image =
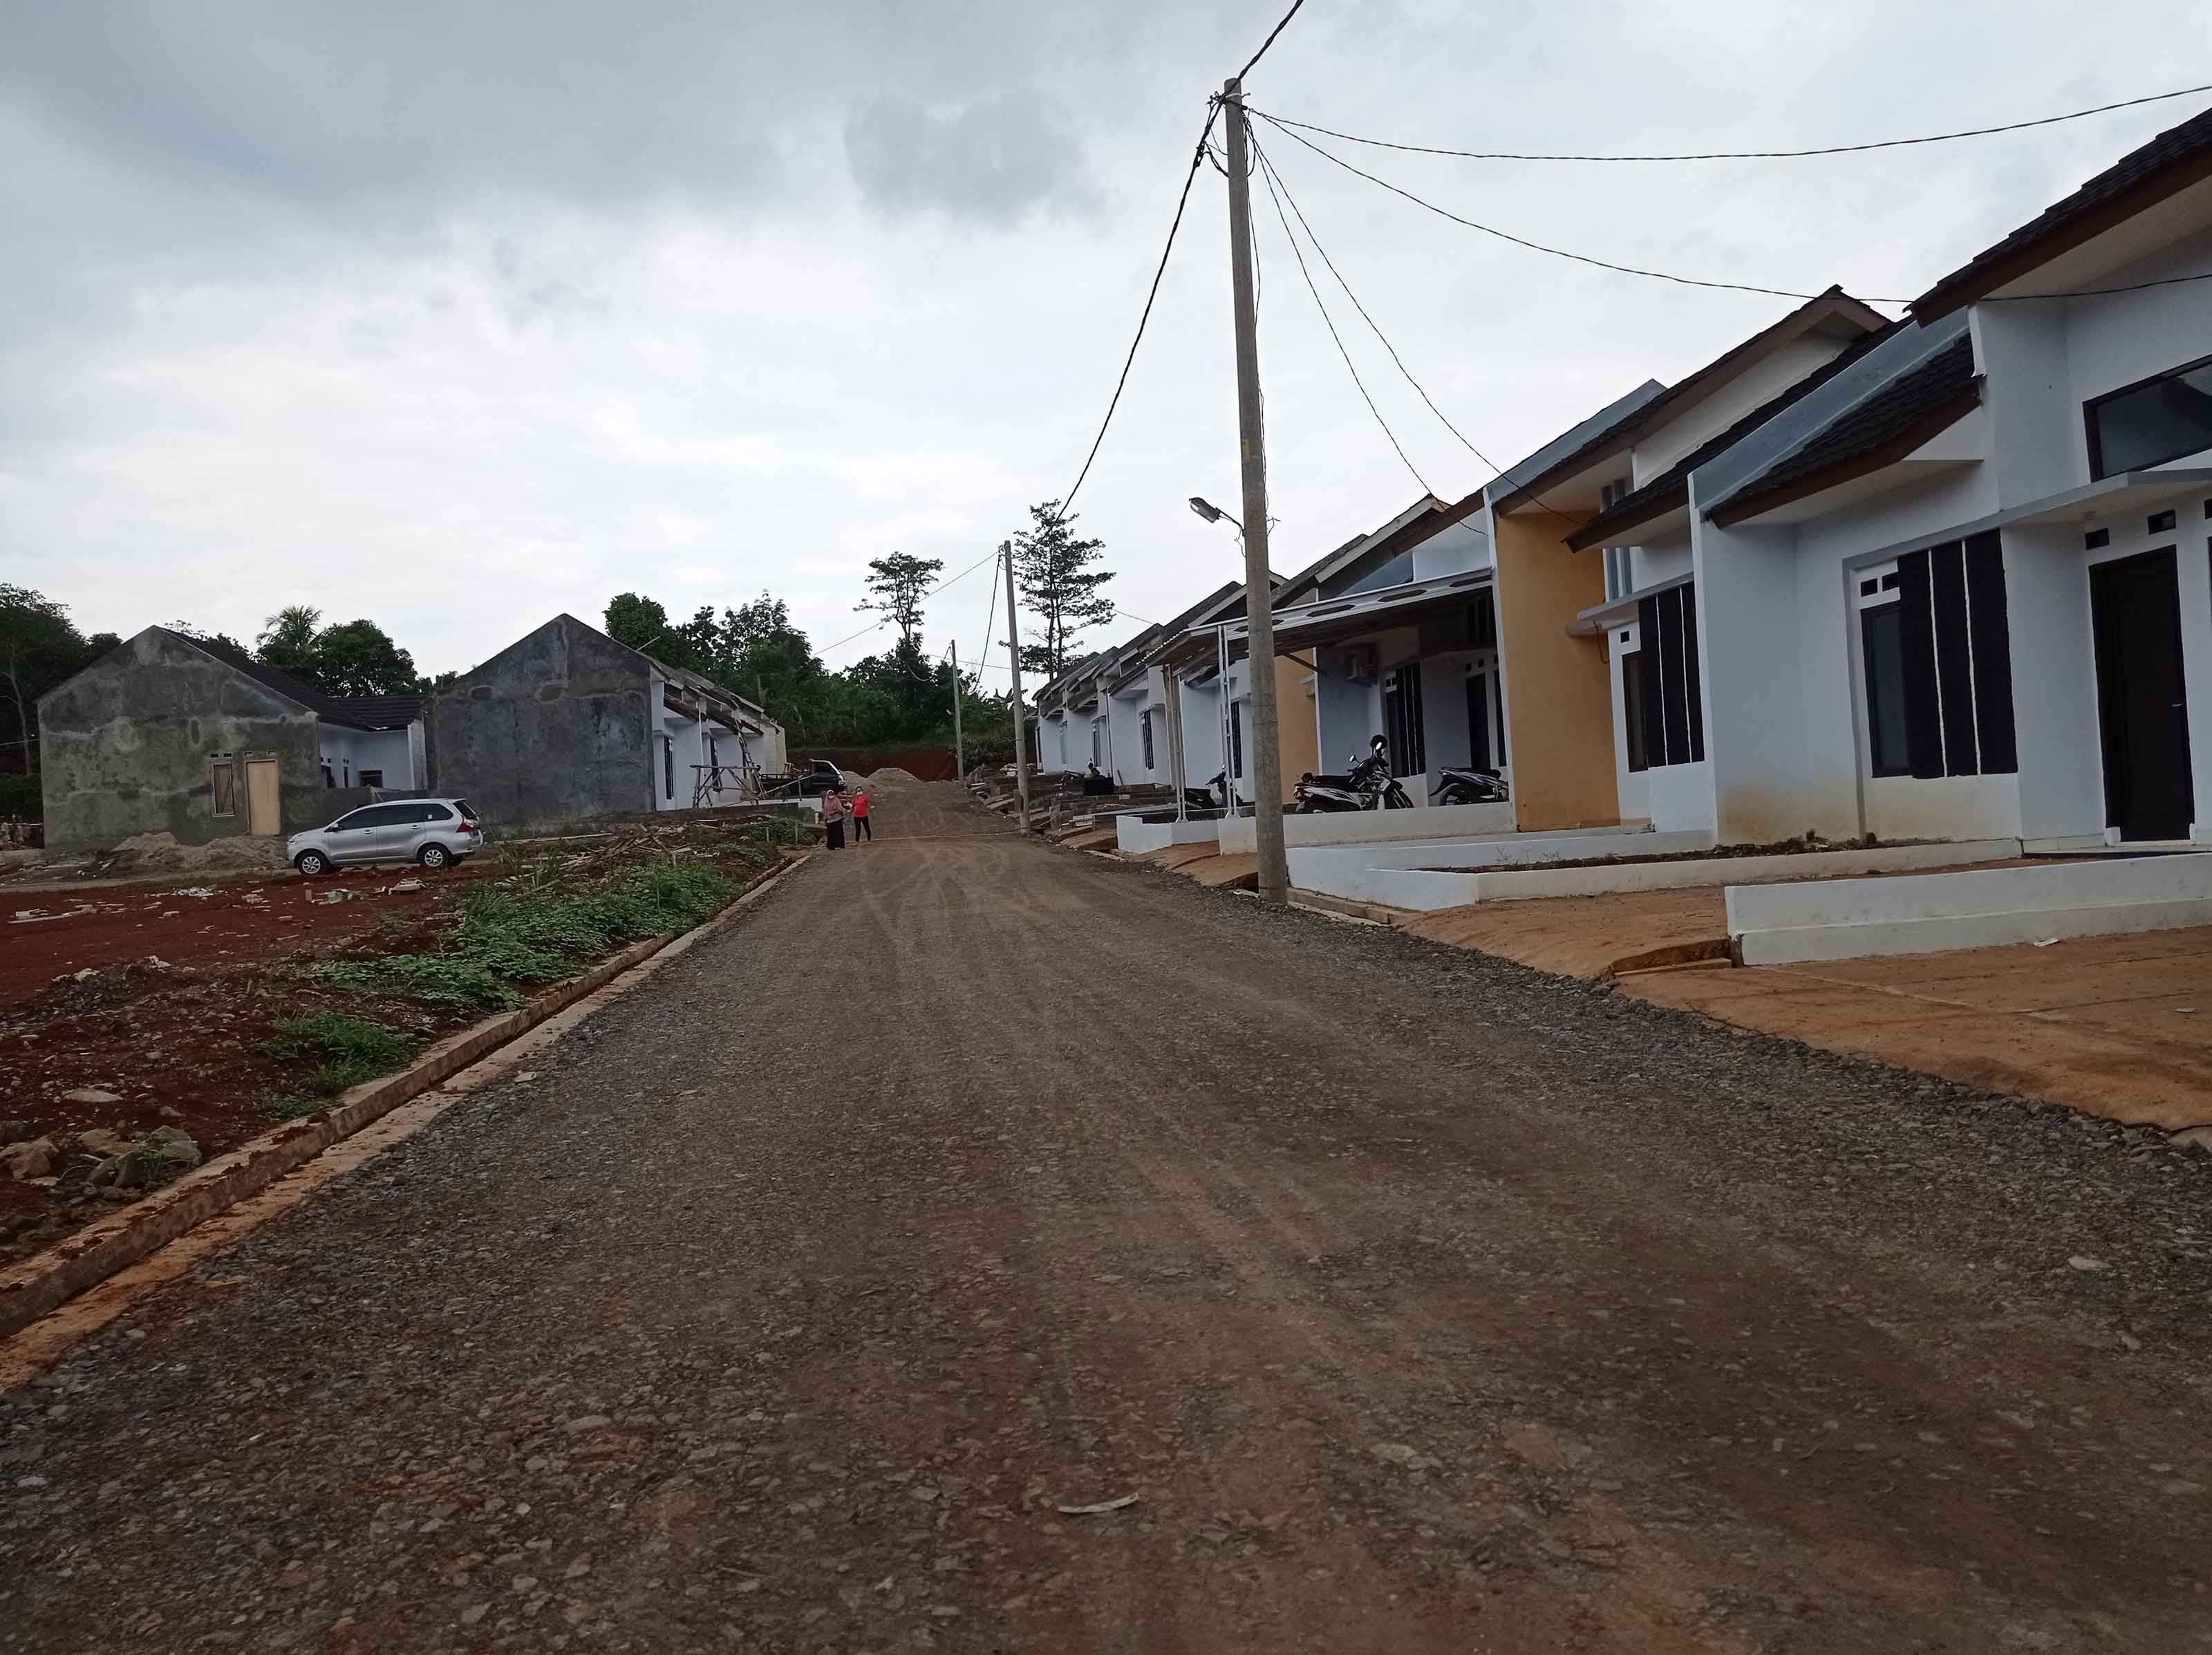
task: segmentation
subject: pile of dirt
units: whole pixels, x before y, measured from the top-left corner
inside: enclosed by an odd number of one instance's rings
[[[226,872],[259,869],[277,870],[285,867],[285,842],[282,837],[237,836],[217,839],[201,845],[184,845],[166,831],[133,835],[105,849],[89,854],[76,853],[50,860],[39,873],[48,878],[108,878],[173,872]]]
[[[920,778],[905,770],[896,766],[886,766],[863,778],[869,787],[878,791],[888,792],[900,788],[923,785]]]

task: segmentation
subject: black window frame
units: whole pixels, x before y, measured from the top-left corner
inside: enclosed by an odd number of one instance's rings
[[[1911,727],[1905,683],[1904,606],[1893,587],[1887,599],[1859,609],[1861,665],[1867,726],[1869,774],[1877,779],[1911,776],[1912,772],[1909,732]],[[1878,694],[1883,681],[1877,677],[1875,636],[1876,625],[1886,625],[1894,672],[1895,720],[1898,728],[1899,751],[1890,753],[1882,738],[1884,720]]]
[[[2099,412],[2112,404],[2160,384],[2212,366],[2212,354],[2173,367],[2090,399],[2082,405],[2088,463],[2093,482],[2117,473],[2106,466],[2098,422]],[[2153,458],[2136,460],[2126,470],[2148,469],[2212,447],[2212,431],[2207,431],[2208,441]]]
[[[1153,726],[1151,709],[1147,708],[1140,711],[1139,726],[1141,751],[1144,768],[1148,773],[1156,768]]]
[[[1415,660],[1394,667],[1386,677],[1384,693],[1385,730],[1394,776],[1425,775],[1427,771],[1421,661]]]

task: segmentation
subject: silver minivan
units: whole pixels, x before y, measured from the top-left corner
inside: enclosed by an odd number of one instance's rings
[[[319,875],[336,866],[412,861],[431,869],[443,868],[481,849],[485,842],[477,813],[465,799],[444,798],[386,801],[356,808],[323,827],[291,835],[288,842],[288,859],[303,875]]]

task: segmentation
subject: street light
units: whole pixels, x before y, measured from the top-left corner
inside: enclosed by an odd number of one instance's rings
[[[1239,520],[1199,496],[1192,496],[1187,501],[1190,509],[1202,519],[1209,522],[1229,521],[1242,537],[1244,529]]]

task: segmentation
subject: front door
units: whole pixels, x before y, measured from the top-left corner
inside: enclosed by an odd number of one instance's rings
[[[246,765],[249,831],[252,836],[272,837],[281,831],[279,765],[275,758],[247,758]]]
[[[2194,817],[2175,551],[2170,548],[2092,567],[2090,573],[2107,821],[2126,840],[2186,839]]]

